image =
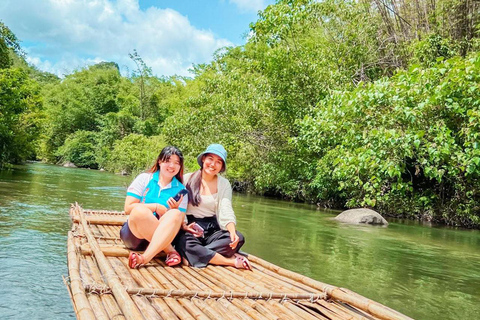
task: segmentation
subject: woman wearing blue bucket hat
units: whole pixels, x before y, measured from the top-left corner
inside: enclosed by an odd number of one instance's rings
[[[189,220],[183,226],[175,241],[175,247],[182,256],[194,267],[204,267],[209,264],[233,266],[237,268],[251,269],[250,263],[246,257],[237,253],[245,241],[243,235],[236,230],[236,218],[232,206],[232,188],[228,180],[218,174],[226,170],[227,151],[221,144],[212,144],[196,158],[200,169],[183,177],[189,194],[186,220]]]

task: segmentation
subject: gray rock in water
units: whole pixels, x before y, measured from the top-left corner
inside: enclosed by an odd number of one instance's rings
[[[388,223],[380,214],[373,210],[364,208],[360,208],[354,209],[347,210],[341,213],[334,219],[341,222],[357,224],[364,223],[362,224],[383,225],[388,225]]]
[[[74,163],[70,162],[67,162],[63,164],[63,167],[77,168],[77,167]]]

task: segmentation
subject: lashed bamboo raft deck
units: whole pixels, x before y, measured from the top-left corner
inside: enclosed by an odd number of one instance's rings
[[[240,270],[230,267],[209,266],[201,269],[183,266],[169,267],[165,265],[163,257],[157,257],[145,267],[133,270],[128,267],[128,251],[118,237],[120,228],[127,216],[120,212],[93,211],[83,210],[79,205],[72,205],[70,213],[74,225],[68,236],[68,261],[69,277],[65,280],[78,319],[240,319],[410,319],[402,314],[348,290],[331,286],[281,268],[249,254],[253,267],[253,271]]]

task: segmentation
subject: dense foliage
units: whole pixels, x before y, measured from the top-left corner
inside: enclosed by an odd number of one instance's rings
[[[426,69],[415,66],[392,77],[360,86],[351,91],[335,92],[321,103],[313,116],[306,117],[300,121],[301,133],[295,141],[299,149],[316,159],[315,177],[310,185],[313,193],[319,195],[319,199],[332,199],[349,207],[367,206],[379,208],[383,212],[407,217],[421,215],[430,220],[439,212],[438,218],[450,224],[479,225],[478,207],[480,203],[480,147],[478,140],[480,133],[479,119],[480,111],[480,53],[467,59],[455,58]]]
[[[105,62],[77,71],[61,79],[28,66],[23,59],[15,36],[2,24],[4,47],[9,50],[8,74],[3,81],[2,112],[11,116],[0,119],[2,139],[2,163],[35,158],[54,163],[72,162],[78,166],[128,173],[141,171],[149,166],[162,146],[173,143],[185,153],[188,171],[198,168],[194,157],[210,143],[216,142],[224,144],[229,153],[228,174],[236,188],[339,208],[361,206],[375,208],[386,215],[437,220],[447,224],[480,227],[480,202],[479,191],[480,157],[476,140],[478,134],[480,57],[478,44],[479,4],[473,1],[439,0],[279,0],[258,14],[245,45],[222,49],[216,53],[211,63],[192,67],[193,79],[178,77],[156,77],[135,50],[129,55],[137,68],[127,77],[121,75],[115,63]],[[12,145],[19,146],[17,155],[12,154]],[[24,90],[8,92],[10,86]],[[22,85],[15,87],[12,77]]]

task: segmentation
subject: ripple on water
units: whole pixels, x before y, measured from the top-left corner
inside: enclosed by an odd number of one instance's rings
[[[4,315],[27,319],[44,317],[52,313],[61,315],[65,318],[74,318],[70,301],[66,300],[64,296],[67,292],[60,275],[68,275],[65,257],[65,246],[66,236],[62,235],[41,232],[33,230],[16,230],[6,238],[1,236],[0,241],[1,252],[0,261],[1,266],[0,277],[2,281],[2,299],[0,299],[0,307],[5,311]]]

